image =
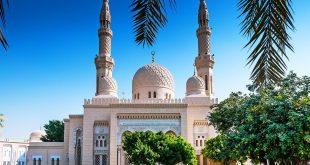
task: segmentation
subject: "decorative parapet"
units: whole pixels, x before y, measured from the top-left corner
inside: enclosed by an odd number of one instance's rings
[[[180,119],[181,117],[181,115],[179,114],[160,113],[154,114],[144,113],[146,114],[140,114],[142,113],[136,114],[126,113],[124,114],[118,114],[117,117],[119,119]]]
[[[94,126],[109,126],[109,121],[95,121],[94,124]]]
[[[208,121],[206,120],[195,120],[194,123],[195,127],[197,125],[203,125],[208,126]]]
[[[144,99],[136,100],[128,99],[108,98],[100,98],[84,99],[84,106],[91,105],[101,105],[105,106],[118,105],[128,105],[133,104],[131,105],[148,104],[167,104],[165,105],[172,104],[176,104],[199,105],[211,105],[219,103],[217,98],[203,97],[187,97],[183,99]]]

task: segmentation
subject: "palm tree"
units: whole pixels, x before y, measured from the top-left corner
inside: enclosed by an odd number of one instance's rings
[[[1,21],[0,25],[1,23],[0,28],[0,41],[4,49],[6,50],[8,46],[8,43],[4,35],[3,30],[6,26],[5,11],[5,5],[9,6],[9,0],[0,0],[0,23]]]
[[[3,114],[0,114],[0,128],[4,127],[3,126],[4,118]]]
[[[284,60],[288,58],[286,49],[293,51],[293,47],[290,43],[290,37],[288,34],[288,30],[294,30],[292,11],[292,0],[239,0],[238,6],[241,12],[240,17],[243,19],[241,23],[241,31],[248,40],[248,43],[244,46],[249,48],[251,52],[248,57],[247,65],[254,65],[250,79],[253,80],[253,85],[256,87],[264,86],[271,83],[278,83],[283,77],[287,68]],[[176,0],[133,0],[131,7],[131,11],[134,15],[133,18],[135,37],[135,41],[139,44],[150,46],[154,43],[158,30],[166,25],[167,21],[166,12],[166,5],[175,8]]]
[[[243,18],[242,22],[241,31],[246,38],[248,38],[248,43],[244,46],[249,48],[251,51],[247,59],[248,60],[247,65],[254,65],[250,79],[253,80],[253,84],[255,87],[264,86],[271,83],[277,83],[284,77],[287,66],[284,60],[288,58],[286,49],[293,51],[293,47],[290,42],[289,30],[295,30],[292,13],[292,0],[239,0],[239,9],[241,12],[240,17]],[[140,45],[152,46],[155,41],[158,30],[166,26],[167,20],[167,16],[166,7],[168,4],[171,8],[175,8],[176,0],[133,0],[131,6],[131,12],[134,13],[133,17],[135,37],[135,41]],[[0,41],[4,49],[7,49],[8,44],[2,30],[6,27],[5,13],[4,9],[5,5],[9,6],[9,0],[0,0],[0,19],[1,23],[0,30]]]

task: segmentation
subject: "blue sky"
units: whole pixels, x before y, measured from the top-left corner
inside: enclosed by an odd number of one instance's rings
[[[99,13],[101,6],[101,0],[26,0],[11,0],[10,8],[7,17],[8,25],[5,31],[10,45],[8,52],[0,50],[0,112],[6,116],[5,128],[1,130],[1,138],[20,139],[27,139],[31,131],[36,130],[52,119],[65,119],[70,114],[78,114],[83,112],[82,104],[84,98],[91,98],[95,92],[95,71],[94,58],[98,50],[98,44],[97,31],[99,27]],[[184,97],[186,80],[193,74],[193,65],[194,59],[197,54],[197,39],[196,39],[198,0],[178,0],[177,10],[168,12],[169,21],[166,28],[160,31],[155,45],[151,48],[144,48],[136,45],[132,31],[131,15],[129,7],[130,0],[120,1],[110,0],[110,8],[112,16],[112,29],[114,34],[112,44],[112,54],[116,63],[114,71],[114,78],[118,81],[120,97],[131,98],[131,81],[136,70],[143,65],[151,62],[151,51],[156,51],[156,62],[168,68],[174,76],[176,89],[176,97],[180,98]],[[231,91],[246,91],[245,87],[249,82],[250,67],[245,66],[248,50],[243,48],[246,41],[241,35],[237,7],[237,0],[207,0],[210,16],[210,24],[212,28],[211,47],[216,59],[214,71],[214,81],[215,95],[221,100],[225,99]],[[306,0],[294,1],[296,33],[292,33],[292,42],[295,48],[295,53],[290,53],[289,70],[293,70],[300,75],[310,75],[309,63],[310,59],[309,53],[310,49],[309,43],[310,33],[310,1]]]

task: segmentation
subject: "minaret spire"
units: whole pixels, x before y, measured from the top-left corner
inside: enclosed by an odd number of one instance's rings
[[[99,43],[99,55],[96,56],[95,61],[97,72],[96,81],[97,85],[96,92],[96,96],[116,96],[117,98],[117,84],[115,80],[114,80],[112,76],[112,72],[114,67],[114,61],[111,55],[111,50],[112,32],[110,24],[111,24],[111,18],[109,5],[109,1],[107,0],[103,0],[103,3],[100,14],[100,27],[98,31]]]
[[[200,4],[198,14],[198,21],[199,27],[197,31],[199,54],[199,56],[204,55],[209,55],[211,54],[210,45],[210,39],[211,31],[209,25],[209,15],[206,2],[205,0],[200,0]]]
[[[112,31],[110,26],[111,20],[111,18],[109,6],[109,2],[108,0],[104,0],[101,10],[100,17],[100,28],[98,32],[99,38],[99,55],[102,56],[106,55],[107,56],[111,56],[111,47]]]
[[[195,64],[197,71],[198,76],[199,76],[205,80],[205,87],[206,95],[212,97],[213,95],[213,72],[214,58],[212,54],[211,56],[210,40],[211,30],[209,26],[209,13],[207,7],[206,0],[200,0],[200,3],[198,13],[198,28],[196,32],[197,37],[198,41],[198,55],[195,60]]]

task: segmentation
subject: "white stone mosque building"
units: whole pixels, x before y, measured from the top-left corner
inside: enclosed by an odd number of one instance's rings
[[[208,12],[205,0],[200,0],[197,35],[198,41],[198,50],[197,57],[193,56],[197,72],[186,81],[186,97],[179,99],[175,98],[174,89],[174,80],[173,76],[168,69],[154,61],[141,67],[135,74],[132,81],[132,99],[122,99],[118,98],[118,89],[117,82],[113,77],[113,69],[116,62],[111,55],[111,51],[112,31],[110,26],[111,20],[108,0],[104,0],[100,15],[99,42],[99,53],[95,58],[95,63],[97,72],[96,77],[96,95],[90,99],[85,99],[84,104],[84,114],[70,115],[68,119],[64,119],[65,125],[64,142],[59,143],[41,142],[39,140],[43,133],[39,131],[32,133],[26,156],[26,163],[30,165],[128,165],[128,159],[122,148],[122,135],[126,132],[145,131],[149,130],[155,132],[161,131],[183,136],[194,148],[196,152],[199,165],[212,164],[208,160],[201,155],[201,151],[204,147],[204,141],[216,135],[213,127],[209,126],[206,117],[210,111],[210,107],[218,101],[213,95],[213,72],[214,58],[211,54],[210,45],[210,32]]]

